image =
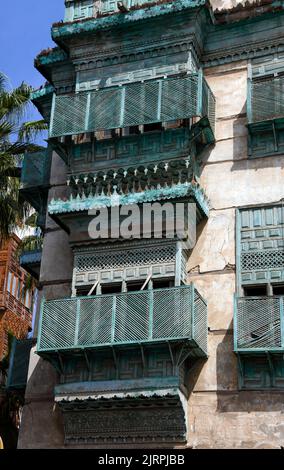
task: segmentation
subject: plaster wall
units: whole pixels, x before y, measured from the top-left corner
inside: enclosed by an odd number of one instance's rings
[[[284,198],[284,165],[282,156],[262,158],[251,160],[247,159],[246,106],[246,91],[247,75],[246,68],[239,63],[239,70],[230,70],[230,65],[210,69],[207,79],[217,100],[216,144],[214,149],[206,152],[201,181],[210,200],[211,208],[209,220],[201,232],[188,264],[189,278],[208,302],[209,348],[209,357],[205,364],[197,363],[190,373],[190,383],[188,444],[197,448],[275,448],[283,445],[284,432],[283,419],[284,406],[281,392],[253,391],[238,391],[238,369],[237,358],[233,352],[233,295],[235,291],[235,207],[278,202]]]

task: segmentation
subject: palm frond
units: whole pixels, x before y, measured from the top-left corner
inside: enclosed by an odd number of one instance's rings
[[[6,148],[4,152],[0,152],[0,158],[2,154],[9,154],[13,156],[21,155],[25,153],[26,152],[31,152],[31,153],[40,151],[44,149],[44,147],[40,145],[30,143],[14,142],[16,143],[9,144]]]
[[[25,202],[20,192],[20,174],[21,160],[26,152],[36,152],[41,151],[44,147],[33,142],[38,133],[47,128],[46,124],[42,121],[35,121],[22,124],[23,116],[27,113],[28,107],[31,103],[30,99],[31,87],[24,83],[13,90],[7,90],[8,79],[3,72],[0,72],[0,241],[8,238],[11,233],[18,227],[23,227],[27,218],[31,215],[31,208],[27,202]]]
[[[31,140],[35,140],[38,136],[40,134],[44,131],[48,130],[48,126],[46,122],[43,120],[39,120],[37,121],[32,121],[23,123],[19,131],[18,136],[19,140],[22,141],[30,142]]]
[[[14,127],[12,123],[8,121],[4,120],[5,121],[0,122],[0,144],[1,146],[1,141],[2,139],[3,143],[7,140],[10,134],[13,133],[14,129]]]
[[[0,92],[0,119],[3,119],[4,116],[13,122],[17,123],[23,118],[27,111],[28,106],[30,101],[30,95],[32,88],[24,83],[23,82],[20,86],[10,92],[4,91]]]
[[[7,76],[2,72],[0,72],[0,94],[1,92],[1,91],[5,90],[7,82]]]
[[[43,240],[44,239],[40,236],[36,235],[30,235],[23,238],[20,245],[20,252],[22,253],[25,251],[31,251],[38,250],[42,248]]]

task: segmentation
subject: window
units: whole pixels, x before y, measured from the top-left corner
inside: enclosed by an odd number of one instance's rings
[[[283,354],[280,354],[284,347],[282,336],[282,324],[284,285],[284,274],[283,270],[284,262],[284,207],[280,205],[266,205],[268,206],[246,208],[240,209],[237,214],[237,269],[238,295],[235,302],[235,328],[234,333],[235,351],[239,353],[239,380],[240,388],[254,389],[267,388],[274,388],[283,385],[283,377],[284,365]],[[277,377],[280,371],[282,377]]]
[[[284,296],[284,284],[279,284],[281,285],[273,285],[272,287],[273,291],[273,295],[277,295]]]
[[[162,129],[162,123],[160,122],[156,122],[158,123],[149,124],[145,124],[144,127],[144,132],[147,133],[145,132],[161,131]]]
[[[158,289],[174,287],[174,280],[168,279],[153,279],[153,289]]]
[[[13,276],[12,291],[13,292],[11,292],[14,297],[16,297],[16,290],[17,284],[17,280],[16,276]]]
[[[138,282],[127,282],[127,292],[136,291],[140,291],[144,284],[144,281],[140,281]],[[147,286],[146,287],[147,289]]]
[[[120,283],[112,284],[105,284],[107,285],[102,284],[101,287],[101,293],[104,294],[112,294],[121,293],[122,291],[122,284]]]
[[[17,292],[16,297],[19,301],[21,298],[21,290],[22,284],[20,280],[18,280]]]
[[[266,60],[262,58],[260,63],[258,59],[250,65],[248,71],[249,78],[248,87],[247,112],[249,124],[248,126],[249,134],[249,157],[263,157],[279,153],[283,153],[284,145],[283,133],[284,127],[283,121],[284,113],[284,62],[283,58],[277,58],[273,60]]]
[[[8,273],[7,284],[7,290],[10,294],[11,293],[12,287],[12,280],[13,276],[11,272]]]
[[[267,294],[267,286],[265,285],[261,286],[245,286],[244,289],[244,296],[252,296],[250,297],[259,296],[266,296]]]
[[[30,308],[31,304],[30,299],[30,292],[28,289],[25,294],[25,300],[24,302],[26,307],[29,308]]]
[[[237,271],[238,287],[240,291],[242,287],[248,289],[248,286],[263,286],[271,284],[275,285],[284,283],[284,275],[283,271],[284,259],[284,205],[271,205],[260,207],[246,208],[238,210],[237,225],[237,237],[238,241],[237,252]],[[272,295],[268,288],[267,294]]]

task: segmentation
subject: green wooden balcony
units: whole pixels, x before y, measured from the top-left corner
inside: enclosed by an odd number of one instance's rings
[[[283,308],[284,302],[284,297],[278,296],[272,296],[268,297],[235,297],[234,327],[234,346],[235,352],[243,353],[284,352],[284,312]]]
[[[32,242],[25,247],[20,256],[20,265],[35,278],[39,279],[42,255],[43,239],[40,237],[30,241]]]
[[[284,76],[272,77],[259,80],[249,80],[248,85],[247,113],[248,117],[249,145],[249,155],[252,157],[264,157],[275,154],[282,154],[284,149],[284,139],[283,135],[284,123]]]
[[[248,86],[248,119],[249,123],[255,123],[284,117],[284,76],[269,78],[261,80],[250,80]]]
[[[53,95],[53,101],[49,133],[50,137],[57,137],[101,130],[107,130],[161,122],[167,122],[180,119],[208,117],[211,127],[214,133],[215,113],[215,99],[201,72],[183,77],[151,80],[114,87],[109,87],[93,91],[79,93],[71,95]]]
[[[48,185],[49,183],[50,168],[51,162],[50,154],[45,150],[33,153],[26,153],[24,157],[21,176],[21,188],[25,189]]]
[[[30,354],[32,348],[35,344],[35,340],[31,338],[32,339],[26,339],[18,340],[14,337],[12,345],[7,382],[7,390],[24,390],[26,386],[27,382]]]
[[[99,349],[109,347],[122,347],[166,342],[185,343],[190,355],[200,357],[207,357],[207,307],[205,302],[193,285],[165,289],[149,290],[111,295],[103,295],[53,300],[42,303],[38,345],[38,354],[45,356],[49,353],[69,351],[77,351],[89,349]]]
[[[44,227],[45,221],[50,174],[51,164],[51,152],[47,149],[42,151],[33,153],[25,153],[21,174],[21,186],[20,197],[30,203],[38,213],[37,225],[43,227]]]

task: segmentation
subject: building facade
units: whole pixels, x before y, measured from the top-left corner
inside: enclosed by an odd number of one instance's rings
[[[33,94],[34,102],[50,126],[47,151],[35,161],[26,155],[27,179],[23,194],[40,210],[44,236],[40,277],[41,308],[37,320],[38,342],[30,357],[29,377],[19,439],[19,448],[90,448],[141,447],[246,448],[279,447],[283,445],[284,339],[284,172],[283,168],[284,136],[284,10],[281,2],[268,0],[236,5],[232,2],[199,0],[153,1],[66,0],[65,20],[52,26],[52,37],[58,47],[41,52],[34,63],[48,83]],[[132,237],[127,240],[107,234],[102,239],[93,239],[89,228],[95,214],[104,209],[108,216],[114,207],[128,208],[154,202],[163,204],[194,203],[196,208],[197,238],[195,246],[188,247],[181,238]]]
[[[29,362],[30,349],[33,344],[27,337],[32,328],[33,308],[33,291],[28,274],[21,265],[19,258],[19,249],[21,240],[14,234],[8,239],[2,242],[0,250],[0,434],[5,448],[15,448],[17,444],[17,432],[19,421],[20,402],[24,402],[24,394]]]
[[[27,272],[20,266],[18,252],[20,243],[20,239],[14,234],[7,241],[2,243],[0,254],[0,346],[0,360],[2,360],[8,352],[9,334],[18,339],[25,339],[32,325],[32,291],[27,285]]]

